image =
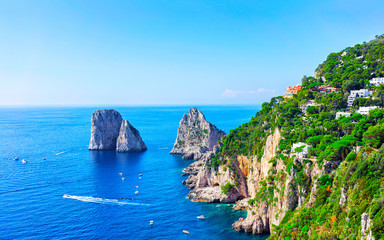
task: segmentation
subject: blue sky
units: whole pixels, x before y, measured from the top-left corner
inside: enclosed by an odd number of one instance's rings
[[[354,0],[290,1],[257,1],[164,0],[148,1],[144,0],[130,1],[62,1],[54,0],[40,1],[2,0],[0,4],[0,105],[156,105],[259,104],[273,96],[284,94],[286,86],[300,83],[302,75],[312,75],[317,65],[323,61],[329,53],[372,39],[375,35],[384,33],[384,0],[358,1]]]

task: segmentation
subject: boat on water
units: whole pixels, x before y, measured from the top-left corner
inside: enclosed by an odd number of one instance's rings
[[[123,176],[123,173],[119,173],[120,176]]]
[[[154,225],[152,224],[154,223],[152,219],[150,222],[150,225]]]
[[[202,215],[196,217],[199,219],[204,219],[206,218]]]
[[[69,198],[69,195],[68,194],[64,194],[63,197],[64,198]]]
[[[185,230],[183,230],[183,233],[188,234],[190,234],[190,232]]]
[[[136,196],[138,193],[138,191],[135,191]]]
[[[14,159],[15,161],[20,159],[18,158],[20,157],[15,157]]]
[[[22,161],[23,164],[28,162],[24,159]]]

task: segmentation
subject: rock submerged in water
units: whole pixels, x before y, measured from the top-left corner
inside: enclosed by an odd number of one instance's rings
[[[123,120],[119,112],[115,110],[111,109],[105,109],[103,110],[98,110],[93,113],[91,121],[92,125],[91,130],[91,137],[89,145],[89,150],[116,150],[116,142],[119,135],[121,125]]]
[[[120,133],[117,139],[117,145],[116,150],[119,152],[142,152],[147,150],[147,148],[140,135],[139,131],[130,124],[128,120],[123,120],[121,124]]]
[[[208,158],[216,153],[213,152],[215,146],[217,145],[217,141],[221,139],[225,134],[225,132],[216,128],[216,126],[206,121],[204,114],[195,108],[191,108],[186,116],[185,113],[179,124],[177,136],[174,146],[170,153],[171,154],[182,154],[184,159],[191,159],[198,160],[204,158]]]
[[[119,152],[141,152],[147,150],[145,143],[141,139],[139,131],[131,125],[128,121],[123,119],[119,112],[113,109],[105,109],[103,110],[98,110],[93,113],[91,121],[92,125],[91,130],[91,137],[89,145],[89,150],[116,150]]]

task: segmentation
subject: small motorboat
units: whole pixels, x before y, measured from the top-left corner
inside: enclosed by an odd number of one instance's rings
[[[198,216],[197,215],[197,219],[201,219],[202,220],[206,218],[202,215]]]
[[[139,188],[139,186],[136,186],[136,188]]]
[[[120,176],[123,176],[123,173],[119,173]]]
[[[125,179],[123,176],[122,178],[123,182]]]
[[[68,194],[64,194],[63,197],[64,198],[68,198],[70,196]]]
[[[216,207],[221,207],[221,205],[216,205]]]
[[[27,162],[24,158],[22,161],[23,164],[27,163]]]
[[[152,219],[150,222],[150,225],[153,225],[154,223]]]
[[[138,178],[141,180],[141,177]]]
[[[188,234],[190,234],[190,232],[185,230],[183,230],[183,233]]]
[[[20,157],[15,157],[14,159],[15,161],[20,159],[18,158]]]
[[[142,176],[142,174],[139,174],[139,176]]]
[[[135,191],[136,196],[138,193],[138,191]]]

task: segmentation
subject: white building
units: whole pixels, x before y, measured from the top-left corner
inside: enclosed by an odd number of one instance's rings
[[[367,89],[361,89],[359,90],[353,90],[351,91],[349,96],[352,97],[366,97],[370,96],[371,92]]]
[[[384,77],[380,78],[374,78],[370,80],[369,81],[370,85],[378,86],[384,84]]]
[[[368,107],[360,107],[356,112],[364,115],[368,115],[370,110],[376,109],[380,107],[376,106],[370,106]]]
[[[308,100],[306,104],[300,105],[299,108],[303,111],[301,112],[306,113],[307,109],[312,106],[318,106],[318,104],[316,104],[315,105],[314,100]]]
[[[350,112],[337,112],[336,115],[336,119],[337,119],[341,116],[349,117],[351,114]]]
[[[359,97],[366,97],[370,96],[371,92],[367,89],[362,89],[358,90],[353,90],[351,91],[349,96],[348,99],[348,108],[350,108],[351,107],[354,100]]]
[[[291,148],[291,154],[293,154],[297,156],[299,158],[306,158],[308,154],[310,146],[303,142],[298,142],[300,143],[294,143]],[[299,152],[295,152],[295,149],[300,147],[303,147],[301,151]]]

